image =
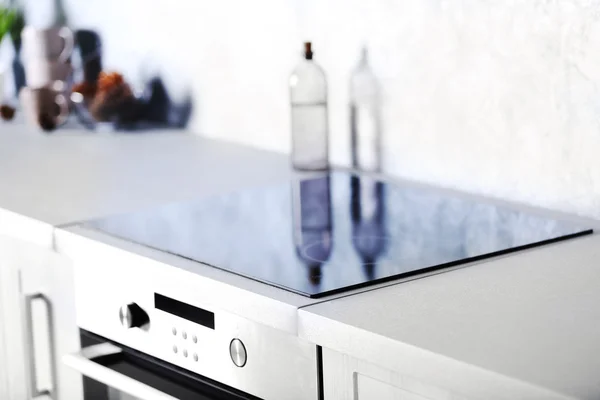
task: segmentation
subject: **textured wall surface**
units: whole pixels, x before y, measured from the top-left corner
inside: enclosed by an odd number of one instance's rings
[[[140,79],[159,72],[176,98],[189,92],[196,102],[191,128],[196,133],[280,151],[289,151],[290,135],[287,78],[298,57],[303,39],[313,40],[317,59],[329,76],[332,159],[337,164],[349,163],[348,78],[363,43],[369,46],[373,67],[384,85],[385,170],[399,176],[600,218],[600,91],[600,0],[226,0],[215,2],[197,0],[64,0],[71,26],[97,29],[104,39],[106,66]],[[33,0],[39,6],[44,0]]]

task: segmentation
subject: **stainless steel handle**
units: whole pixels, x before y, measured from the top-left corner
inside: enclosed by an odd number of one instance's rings
[[[30,387],[29,392],[33,399],[44,396],[47,398],[54,399],[56,387],[54,336],[54,328],[52,306],[50,300],[42,293],[25,296],[25,314],[26,348],[29,376],[29,383]],[[48,324],[47,329],[48,329],[50,365],[51,377],[51,388],[40,389],[38,383],[36,369],[35,349],[34,345],[33,329],[32,306],[35,301],[40,301],[45,304],[47,312]]]
[[[93,359],[104,356],[121,353],[122,349],[109,343],[103,343],[94,346],[86,347],[77,353],[64,355],[62,359],[63,363],[84,375],[108,386],[135,397],[146,400],[177,400],[176,398],[162,392],[136,380],[93,361]]]

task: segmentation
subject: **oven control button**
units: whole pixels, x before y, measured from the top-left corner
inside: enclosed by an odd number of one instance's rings
[[[144,326],[149,323],[149,316],[140,306],[135,303],[131,303],[122,306],[119,311],[119,317],[122,325],[126,328],[139,328]]]
[[[247,358],[247,354],[246,349],[244,345],[241,340],[237,339],[233,339],[230,344],[230,348],[229,349],[231,358],[234,364],[238,367],[242,368],[246,364]]]

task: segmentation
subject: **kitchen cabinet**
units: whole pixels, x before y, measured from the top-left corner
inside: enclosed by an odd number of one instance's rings
[[[76,326],[72,269],[70,261],[44,246],[6,236],[0,236],[0,314],[2,321],[0,327],[0,378],[1,383],[0,394],[2,399],[16,400],[44,398],[76,400],[82,397],[81,380],[76,373],[63,366],[60,359],[63,354],[76,351],[80,348],[78,330]]]
[[[493,400],[534,399],[555,400],[600,398],[600,388],[597,373],[600,368],[600,359],[588,355],[600,351],[600,310],[598,303],[600,248],[600,234],[575,239],[480,262],[472,266],[384,287],[315,304],[299,310],[298,332],[300,337],[323,347],[325,367],[324,382],[331,399],[362,397],[361,392],[377,387],[393,390],[363,377],[421,394],[406,387],[407,376],[455,395],[461,394],[473,400]]]
[[[383,400],[470,400],[460,394],[422,382],[410,377],[386,369],[367,362],[334,351],[323,347],[323,368],[324,398],[328,400],[340,400],[345,399],[368,400],[374,399]]]
[[[8,388],[8,383],[6,373],[4,372],[8,365],[6,351],[4,333],[3,331],[4,327],[4,316],[2,304],[2,287],[0,284],[0,398],[5,399],[9,399]],[[1,274],[0,277],[1,280]]]

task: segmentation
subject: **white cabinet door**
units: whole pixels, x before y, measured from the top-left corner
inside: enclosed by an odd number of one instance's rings
[[[349,399],[364,400],[470,400],[462,395],[417,380],[363,361],[323,348],[323,368],[324,398],[328,400],[345,400]]]
[[[9,399],[8,374],[6,371],[9,365],[8,361],[8,357],[6,351],[5,335],[3,330],[5,329],[5,321],[3,307],[3,292],[1,282],[2,284],[2,273],[0,272],[0,395],[0,399]],[[2,264],[0,264],[0,271],[2,270]]]
[[[79,400],[82,396],[81,379],[76,373],[61,365],[61,355],[79,350],[79,334],[76,326],[72,266],[68,259],[44,247],[0,235],[0,315],[2,319],[0,326],[2,333],[4,346],[0,353],[5,358],[0,367],[0,382],[6,381],[5,393],[3,399],[20,400],[46,396],[58,400]]]

